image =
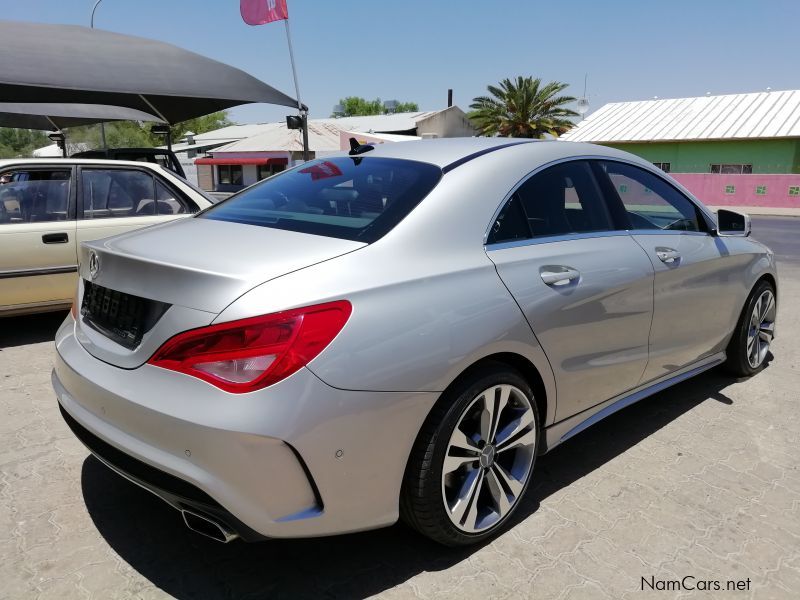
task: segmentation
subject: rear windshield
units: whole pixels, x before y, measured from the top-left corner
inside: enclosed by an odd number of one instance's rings
[[[384,235],[402,220],[437,184],[442,174],[439,168],[431,164],[399,159],[360,157],[336,157],[315,160],[267,179],[231,197],[202,213],[198,217],[294,231],[371,243]]]

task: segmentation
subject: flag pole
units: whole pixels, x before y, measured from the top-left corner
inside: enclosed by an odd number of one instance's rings
[[[298,104],[298,109],[301,117],[302,123],[303,158],[305,162],[309,160],[308,127],[307,111],[303,107],[300,96],[299,86],[290,33],[288,16],[284,21],[287,40],[294,82],[296,97]]]

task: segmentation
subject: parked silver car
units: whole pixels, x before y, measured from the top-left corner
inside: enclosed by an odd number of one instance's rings
[[[188,527],[220,540],[319,536],[382,527],[402,518],[425,535],[450,546],[477,542],[497,532],[513,513],[532,478],[535,458],[610,414],[664,388],[723,363],[738,376],[752,375],[764,367],[775,330],[777,279],[773,252],[750,238],[749,218],[726,210],[714,215],[673,180],[645,161],[615,149],[576,143],[473,138],[409,142],[354,149],[352,155],[316,160],[262,182],[191,218],[81,245],[78,301],[57,335],[53,383],[66,423],[101,461],[182,511]]]

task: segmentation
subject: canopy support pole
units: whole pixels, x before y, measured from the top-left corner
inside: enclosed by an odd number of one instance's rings
[[[61,148],[62,150],[62,157],[67,159],[66,141],[66,137],[64,134],[63,144]],[[61,131],[57,124],[53,121],[51,117],[46,116],[47,121],[52,125],[54,131]]]
[[[298,107],[302,122],[303,158],[306,163],[309,159],[308,125],[307,110],[305,110],[301,101],[298,81],[292,43],[290,34],[289,21],[287,17],[284,21],[289,52]]]
[[[156,108],[143,94],[138,94],[142,101],[146,103],[148,107],[152,110],[154,114],[160,118],[165,123],[170,126],[170,130],[167,134],[166,138],[168,151],[172,151],[172,147],[171,124]]]

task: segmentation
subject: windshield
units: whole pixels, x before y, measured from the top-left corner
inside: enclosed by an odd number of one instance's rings
[[[407,160],[364,157],[337,157],[315,160],[267,179],[231,197],[202,213],[198,217],[294,231],[371,243],[384,235],[400,222],[437,184],[442,174],[439,168],[430,164]]]

